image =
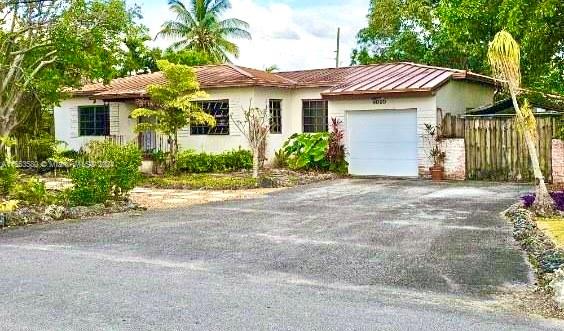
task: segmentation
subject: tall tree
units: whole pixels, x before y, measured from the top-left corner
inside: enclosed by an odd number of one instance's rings
[[[237,38],[250,39],[252,35],[248,32],[249,24],[237,18],[221,19],[221,14],[231,6],[229,0],[190,0],[185,4],[179,0],[170,0],[169,3],[171,11],[176,15],[176,19],[164,23],[158,36],[169,38],[178,39],[172,46],[177,49],[187,48],[207,54],[213,62],[228,62],[230,56],[238,57],[239,53],[238,45],[227,39],[232,38]]]
[[[488,54],[488,59],[492,68],[494,75],[510,93],[516,113],[516,117],[524,136],[531,162],[535,178],[536,190],[536,198],[533,206],[537,212],[544,215],[554,213],[554,203],[548,191],[540,166],[535,140],[537,136],[537,128],[536,121],[531,108],[526,100],[522,107],[518,103],[517,96],[521,93],[520,51],[520,47],[510,34],[505,31],[499,31],[489,45]]]
[[[358,33],[358,45],[353,54],[353,63],[370,63],[392,61],[411,61],[470,70],[488,75],[491,71],[487,58],[488,43],[499,30],[506,29],[521,43],[523,81],[526,86],[547,92],[564,93],[564,14],[564,2],[557,0],[401,0],[371,0],[368,18],[369,25]]]
[[[121,43],[124,33],[132,24],[132,13],[128,11],[123,0],[0,0],[0,68],[0,137],[9,135],[15,127],[28,117],[29,108],[25,105],[34,97],[45,107],[56,104],[61,98],[65,88],[78,87],[86,80],[109,79],[114,75]]]
[[[147,93],[150,98],[145,104],[131,112],[131,118],[146,118],[154,120],[137,124],[136,130],[139,132],[148,131],[156,131],[168,136],[170,146],[169,165],[174,169],[176,162],[176,157],[178,150],[178,132],[179,130],[192,124],[202,124],[213,126],[216,124],[214,117],[204,112],[199,105],[193,102],[195,100],[199,98],[203,98],[207,95],[200,90],[196,75],[193,69],[188,66],[173,64],[165,60],[160,60],[156,63],[168,82],[158,85],[151,85],[147,87]]]

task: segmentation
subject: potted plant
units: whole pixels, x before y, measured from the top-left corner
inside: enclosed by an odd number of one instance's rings
[[[432,180],[436,181],[440,181],[444,179],[444,161],[446,157],[446,153],[442,150],[443,144],[443,139],[440,133],[440,125],[435,125],[425,124],[426,139],[429,146],[429,157],[433,165],[429,168]]]

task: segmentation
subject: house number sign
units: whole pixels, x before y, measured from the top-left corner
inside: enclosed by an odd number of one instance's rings
[[[374,97],[376,98],[372,98],[372,103],[378,105],[383,105],[387,103],[387,100],[385,98],[381,97]]]

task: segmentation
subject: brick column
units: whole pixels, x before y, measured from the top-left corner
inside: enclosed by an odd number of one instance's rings
[[[462,138],[458,139],[446,139],[444,142],[444,149],[446,156],[444,164],[445,171],[445,175],[446,179],[457,180],[465,180],[466,171],[465,166],[465,140]]]
[[[553,184],[564,184],[564,140],[554,139],[552,141],[552,160]]]

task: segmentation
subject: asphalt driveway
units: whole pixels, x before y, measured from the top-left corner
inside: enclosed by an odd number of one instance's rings
[[[456,183],[433,184],[429,182],[351,179],[322,183],[269,194],[255,199],[214,203],[182,209],[150,211],[142,215],[117,215],[93,220],[16,229],[0,233],[0,329],[13,330],[187,330],[455,330],[558,330],[564,328],[559,322],[516,316],[501,309],[493,298],[495,294],[532,281],[525,259],[511,238],[511,229],[498,214],[528,188],[515,185]]]

